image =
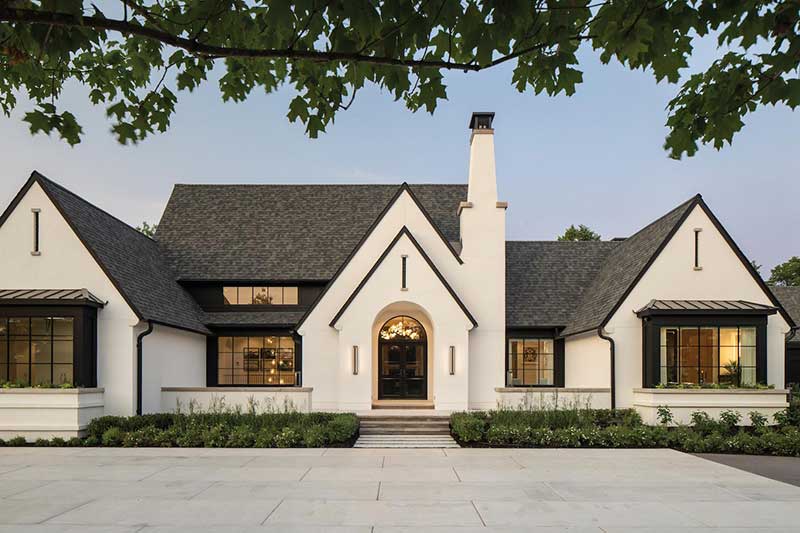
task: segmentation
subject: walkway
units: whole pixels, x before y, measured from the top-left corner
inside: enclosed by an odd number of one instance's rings
[[[443,533],[516,532],[670,532],[693,528],[691,532],[797,531],[800,488],[672,450],[522,450],[456,449],[449,450],[309,449],[277,450],[0,448],[0,525],[0,532],[161,533],[195,532],[236,533],[315,531],[374,533],[427,532]]]

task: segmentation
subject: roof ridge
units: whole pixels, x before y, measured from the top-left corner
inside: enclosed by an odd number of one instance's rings
[[[624,242],[629,240],[643,232],[647,229],[660,222],[671,215],[691,204],[698,202],[702,199],[702,195],[698,193],[691,198],[685,201],[658,218],[649,223],[625,239],[625,241],[619,241]]]
[[[70,190],[35,170],[31,174],[39,181],[55,187],[61,191],[80,201],[95,210],[105,215],[119,223],[129,230],[157,245],[157,241],[133,227],[107,211],[97,206]]]
[[[390,188],[399,187],[405,184],[411,187],[423,186],[430,187],[468,187],[467,183],[409,183],[405,181],[397,183],[175,183],[173,187],[319,187],[323,188],[328,187],[385,187]]]

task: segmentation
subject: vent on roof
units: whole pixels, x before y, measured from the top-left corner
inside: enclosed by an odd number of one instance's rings
[[[612,242],[617,242],[624,241],[628,238],[626,237],[616,237],[611,239]]]

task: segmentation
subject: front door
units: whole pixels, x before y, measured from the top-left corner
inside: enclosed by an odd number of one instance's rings
[[[425,342],[398,342],[384,341],[379,343],[379,382],[378,399],[427,399],[427,355]]]

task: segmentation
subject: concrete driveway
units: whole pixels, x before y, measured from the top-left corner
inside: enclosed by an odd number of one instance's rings
[[[435,450],[317,449],[303,450],[125,449],[68,449],[0,448],[0,532],[150,533],[205,532],[325,531],[366,533],[448,531],[465,533],[494,531],[669,532],[690,528],[694,531],[798,531],[800,488],[672,450],[487,450],[475,449]]]

